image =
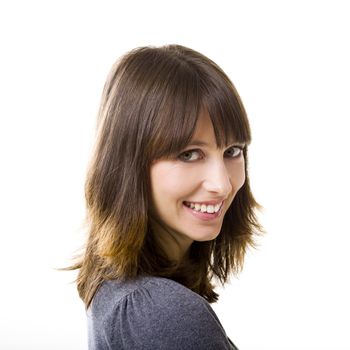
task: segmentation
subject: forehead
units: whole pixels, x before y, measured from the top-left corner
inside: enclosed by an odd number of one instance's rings
[[[214,128],[213,122],[207,110],[206,109],[202,109],[198,116],[197,122],[195,127],[194,132],[189,144],[199,146],[204,146],[209,144],[218,146],[218,144]],[[233,135],[227,139],[226,146],[235,142]]]
[[[215,141],[215,136],[213,126],[211,119],[207,110],[203,110],[199,113],[198,117],[193,135],[191,141],[194,140],[205,140],[209,138],[214,139]]]

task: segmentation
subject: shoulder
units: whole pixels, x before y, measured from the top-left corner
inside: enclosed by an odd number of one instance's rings
[[[125,281],[113,280],[103,281],[94,298],[90,308],[90,312],[99,318],[104,315],[113,308],[122,306],[127,301],[135,303],[140,307],[151,309],[155,309],[160,306],[163,311],[174,309],[178,310],[179,308],[189,307],[204,308],[212,311],[208,302],[203,298],[186,287],[172,280],[165,278],[149,276],[142,276],[134,279]]]
[[[88,311],[89,333],[92,342],[99,338],[103,341],[108,342],[108,346],[113,348],[154,349],[162,348],[173,349],[187,348],[196,349],[205,349],[209,348],[226,349],[227,337],[215,313],[205,299],[182,285],[169,279],[157,277],[139,277],[133,280],[123,281],[105,281],[98,290]],[[94,347],[94,349],[103,349],[103,347]]]

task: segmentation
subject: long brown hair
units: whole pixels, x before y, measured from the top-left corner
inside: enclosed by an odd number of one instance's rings
[[[86,246],[78,261],[68,269],[78,269],[77,286],[80,296],[88,309],[96,291],[104,280],[117,278],[126,279],[142,275],[160,276],[175,280],[201,295],[210,302],[216,302],[218,297],[211,282],[213,276],[223,284],[228,280],[231,272],[236,273],[242,268],[245,253],[248,246],[254,246],[254,236],[264,231],[254,211],[263,207],[255,201],[250,189],[248,173],[248,146],[244,148],[246,180],[225,215],[220,234],[212,241],[200,242],[194,241],[190,248],[189,257],[180,263],[170,260],[155,239],[149,221],[150,195],[150,166],[153,161],[182,151],[193,135],[200,110],[204,108],[208,111],[213,125],[218,147],[226,146],[231,139],[250,145],[251,141],[251,131],[245,110],[234,85],[218,65],[200,53],[180,45],[167,45],[160,47],[149,46],[133,49],[119,59],[112,68],[105,85],[98,117],[96,142],[89,166],[85,186],[87,213],[86,217],[89,233]]]

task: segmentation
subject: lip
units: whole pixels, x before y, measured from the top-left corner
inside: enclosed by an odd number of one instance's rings
[[[193,209],[188,207],[183,203],[183,207],[191,214],[195,217],[204,221],[209,221],[214,220],[220,217],[221,217],[222,212],[223,208],[224,205],[222,204],[218,212],[216,213],[204,213],[199,211],[199,212]],[[193,203],[200,203],[204,204],[206,203],[211,204],[213,203],[203,202],[190,202]],[[221,203],[216,201],[216,204]]]

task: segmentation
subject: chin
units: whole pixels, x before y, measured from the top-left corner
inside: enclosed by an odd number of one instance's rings
[[[204,235],[203,236],[194,238],[194,240],[200,242],[209,241],[213,240],[217,238],[220,232],[219,233]]]

